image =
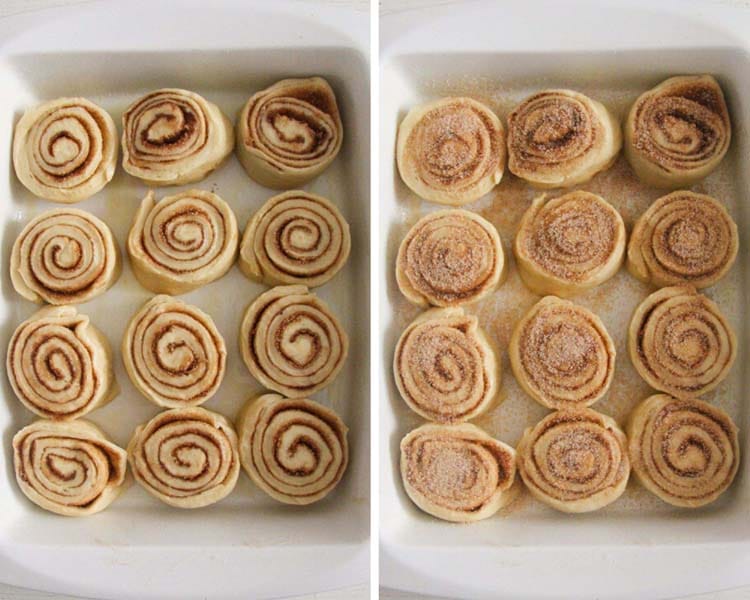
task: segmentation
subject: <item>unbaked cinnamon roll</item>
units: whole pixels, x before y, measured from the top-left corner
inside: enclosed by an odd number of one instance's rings
[[[622,264],[626,243],[626,233],[622,218],[614,207],[597,195],[582,191],[575,191],[547,201],[543,195],[535,199],[530,208],[524,213],[514,244],[514,252],[518,262],[519,272],[524,283],[536,294],[569,297],[597,286],[614,276]]]
[[[150,185],[159,186],[188,184],[202,179],[221,164],[231,152],[234,145],[234,136],[232,124],[217,106],[195,93],[186,90],[169,88],[154,91],[140,98],[128,107],[122,118],[123,168],[130,174]]]
[[[8,378],[17,397],[30,410],[41,417],[56,420],[70,420],[81,416],[109,402],[119,391],[113,372],[111,348],[101,332],[91,324],[87,316],[79,314],[74,306],[43,308],[18,326],[11,338],[7,352],[6,367]]]
[[[13,143],[13,162],[16,174],[23,185],[38,197],[61,203],[75,203],[86,199],[98,192],[111,180],[115,172],[118,152],[116,127],[110,115],[100,107],[84,98],[61,98],[46,102],[27,110],[16,125]]]
[[[309,292],[304,285],[274,287],[261,295],[247,308],[242,322],[240,334],[240,348],[243,359],[253,377],[266,387],[291,398],[304,398],[324,388],[334,380],[342,368],[348,352],[348,338],[341,325],[325,303]]]
[[[349,226],[340,211],[328,200],[320,196],[302,191],[290,191],[272,197],[253,216],[247,224],[240,246],[240,268],[247,277],[269,285],[292,284],[297,283],[317,287],[329,281],[345,264],[349,255],[351,244]]]
[[[234,488],[238,478],[240,466],[237,435],[228,420],[223,416],[199,407],[187,407],[164,411],[136,429],[127,449],[129,462],[135,479],[152,495],[170,506],[189,509],[211,505],[226,497]]]
[[[625,126],[625,155],[637,175],[643,182],[656,187],[675,189],[688,187],[704,178],[716,168],[728,150],[731,139],[731,126],[728,111],[721,88],[715,79],[708,75],[673,77],[641,95],[630,110]]]
[[[407,494],[421,510],[438,518],[455,522],[472,522],[488,518],[516,498],[519,487],[516,483],[516,453],[513,448],[491,437],[478,427],[470,424],[446,425],[426,424],[412,431],[403,438],[400,445],[401,454],[400,465],[401,475]]]
[[[629,326],[628,347],[631,360],[640,375],[651,387],[679,398],[692,398],[697,397],[713,389],[721,383],[727,375],[736,357],[737,345],[735,334],[717,305],[691,287],[667,287],[651,294],[637,307]]]
[[[616,352],[614,344],[601,320],[592,312],[571,302],[549,295],[535,304],[516,326],[510,342],[509,352],[512,369],[517,380],[524,390],[540,404],[553,409],[590,406],[608,392],[614,373]]]
[[[587,408],[557,410],[550,414],[536,425],[525,430],[517,449],[519,470],[524,483],[535,498],[559,511],[571,513],[581,513],[597,510],[615,501],[625,491],[630,471],[626,436],[612,418]]]
[[[305,399],[289,399],[276,394],[265,394],[248,402],[239,416],[238,427],[240,455],[242,466],[252,481],[273,498],[286,504],[307,505],[323,499],[337,486],[347,468],[348,460],[347,427],[333,411],[315,402]]]
[[[115,283],[121,271],[119,249],[108,226],[92,214],[74,208],[61,208],[47,211],[31,220],[20,233],[11,250],[10,269],[11,280],[16,291],[28,300],[40,303],[45,302],[56,305],[83,303],[101,294]]]
[[[416,318],[403,333],[397,345],[394,358],[394,375],[400,394],[409,407],[424,418],[442,423],[453,423],[469,420],[487,411],[496,399],[500,382],[499,360],[486,335],[479,326],[478,319],[472,315],[466,315],[461,308],[430,309]]]
[[[421,306],[457,306],[474,302],[486,296],[496,289],[502,278],[505,268],[505,260],[499,234],[493,225],[479,215],[465,210],[453,209],[430,213],[418,221],[409,231],[400,246],[396,262],[396,277],[401,292],[412,302]]]
[[[399,126],[397,142],[397,165],[404,183],[422,198],[437,203],[460,206],[479,199],[501,181],[505,164],[505,135],[502,123],[495,113],[483,104],[467,97],[445,98],[412,108]]]
[[[539,188],[569,187],[588,181],[597,173],[612,165],[622,145],[622,136],[619,123],[602,104],[574,91],[562,89],[553,89],[536,93],[514,108],[508,118],[508,167],[512,173]]]
[[[211,317],[196,307],[166,295],[158,295],[147,302],[132,318],[125,332],[122,344],[122,354],[127,373],[135,386],[147,399],[162,407],[175,408],[202,404],[216,393],[225,375],[227,354],[224,341]]]
[[[680,400],[665,394],[657,394],[646,399],[633,410],[628,425],[629,450],[634,472],[643,486],[666,502],[675,506],[696,508],[713,502],[730,486],[738,470],[740,459],[737,427],[723,410],[700,400]]]
[[[301,186],[321,174],[337,156],[343,140],[343,128],[334,92],[326,80],[319,77],[302,79],[285,79],[253,95],[245,105],[239,116],[237,127],[237,155],[249,176],[262,185],[275,189],[290,189]]]
[[[701,289],[712,285],[722,278],[732,265],[737,255],[739,242],[737,227],[723,205],[709,196],[686,191],[678,191],[667,195],[655,201],[637,221],[630,238],[627,255],[627,266],[630,273],[640,280],[660,287],[685,284]]]
[[[153,192],[149,192],[142,201],[129,234],[127,247],[134,273],[139,282],[152,292],[176,295],[188,292],[222,277],[231,267],[235,259],[239,240],[238,227],[234,213],[227,203],[214,193],[198,190],[190,190],[165,197],[156,202]]]
[[[17,482],[23,493],[34,503],[44,509],[65,516],[86,516],[104,510],[117,498],[125,486],[127,465],[127,452],[109,440],[102,430],[92,423],[82,420],[67,422],[58,422],[47,420],[37,420],[14,435],[13,440],[14,465]]]

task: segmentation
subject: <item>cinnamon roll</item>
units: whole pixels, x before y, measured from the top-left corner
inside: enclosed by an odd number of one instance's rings
[[[421,306],[457,306],[474,302],[494,291],[500,283],[505,270],[505,261],[499,234],[493,225],[480,216],[465,210],[451,209],[428,214],[412,227],[400,245],[396,265],[396,277],[401,292],[412,302]]]
[[[535,304],[516,326],[511,339],[509,351],[512,370],[521,387],[540,404],[553,409],[590,406],[608,392],[614,373],[616,352],[614,344],[601,320],[592,312],[571,302],[549,295]]]
[[[722,204],[709,196],[686,191],[677,191],[656,200],[636,222],[628,245],[627,266],[630,273],[640,280],[660,287],[673,285],[688,284],[700,289],[710,286],[722,278],[732,265],[737,255],[739,244],[737,226]]]
[[[188,292],[222,277],[231,267],[235,259],[239,237],[238,228],[235,216],[228,204],[218,196],[207,191],[190,190],[165,197],[156,202],[153,192],[149,192],[142,201],[129,234],[127,247],[134,273],[139,282],[152,292],[176,295]]]
[[[675,506],[696,508],[713,502],[730,486],[738,470],[740,458],[737,428],[725,411],[700,400],[680,400],[664,394],[657,394],[646,399],[634,409],[628,424],[629,449],[634,472],[643,486],[666,502]]]
[[[43,509],[65,516],[85,516],[102,511],[114,501],[125,487],[127,464],[127,453],[109,440],[102,430],[92,423],[82,420],[67,422],[58,422],[47,420],[38,420],[19,431],[13,438],[14,464],[16,479],[20,488],[27,498]]]
[[[125,332],[122,344],[123,361],[127,372],[135,387],[149,400],[162,407],[175,408],[199,405],[212,397],[217,391],[225,375],[227,354],[224,341],[211,317],[196,307],[166,295],[158,295],[147,302],[132,318]]]
[[[246,404],[238,419],[240,457],[243,468],[254,483],[274,499],[286,504],[305,505],[319,501],[328,495],[341,480],[348,463],[347,427],[333,411],[307,399],[289,399],[276,394],[264,394]]]
[[[275,189],[290,189],[301,186],[321,174],[337,156],[343,140],[343,128],[334,92],[326,80],[318,77],[303,79],[285,79],[253,95],[245,105],[240,114],[237,125],[237,156],[250,177],[261,185]]]
[[[675,189],[688,187],[706,177],[717,167],[729,148],[731,137],[731,126],[728,111],[721,88],[715,79],[708,75],[673,77],[641,95],[631,108],[625,126],[625,155],[636,174],[646,184],[662,188]]]
[[[320,286],[330,280],[345,264],[349,255],[351,242],[348,224],[336,206],[323,197],[303,191],[291,191],[272,197],[253,216],[247,224],[240,246],[240,267],[244,274],[251,279],[271,285],[300,283],[312,287]]]
[[[491,437],[478,427],[467,423],[455,425],[426,424],[412,431],[403,438],[400,445],[401,454],[400,465],[401,475],[407,494],[422,511],[444,520],[458,522],[474,522],[490,517],[516,497],[519,487],[516,483],[516,453],[513,448]]]
[[[514,108],[508,118],[508,167],[513,174],[541,188],[569,187],[588,181],[597,173],[608,168],[613,164],[622,145],[622,136],[619,124],[604,105],[577,92],[563,89],[553,89],[536,93]]]
[[[84,98],[61,98],[46,102],[27,110],[16,125],[13,143],[13,162],[16,174],[23,185],[36,196],[55,202],[74,203],[87,199],[102,189],[113,177],[116,167],[118,149],[116,125],[110,115],[100,107]]]
[[[243,359],[251,374],[264,386],[291,398],[304,398],[324,388],[334,380],[342,368],[348,352],[348,337],[338,321],[327,306],[303,285],[275,287],[260,295],[246,310],[241,326],[240,337],[240,348]]]
[[[518,466],[522,479],[534,497],[557,510],[570,513],[581,513],[597,510],[615,501],[625,491],[630,471],[626,436],[612,418],[587,408],[560,409],[550,414],[533,427],[526,429],[518,446]]]
[[[130,174],[153,186],[182,185],[201,180],[220,165],[231,152],[234,145],[234,136],[232,124],[217,106],[195,93],[185,90],[168,88],[154,91],[140,98],[128,107],[122,118],[123,168]]]
[[[92,214],[74,208],[60,208],[47,211],[31,220],[24,228],[14,243],[11,251],[10,268],[11,280],[16,291],[27,299],[39,303],[46,302],[54,305],[83,303],[101,294],[114,284],[121,271],[119,249],[108,226]]]
[[[7,352],[6,369],[10,383],[17,397],[28,409],[41,417],[56,420],[69,420],[77,418],[110,401],[119,391],[113,372],[111,350],[108,342],[101,332],[91,324],[88,316],[79,314],[75,306],[43,308],[18,326],[11,338]]]
[[[127,449],[129,462],[135,479],[152,495],[170,506],[189,509],[211,505],[226,497],[234,488],[238,478],[240,467],[237,436],[230,422],[223,416],[199,407],[186,407],[164,411],[136,429]]]
[[[481,329],[475,316],[465,314],[462,308],[430,309],[416,318],[403,333],[397,345],[394,358],[394,375],[400,394],[409,407],[424,418],[442,423],[453,423],[469,420],[487,411],[497,397],[500,381],[499,360],[486,335]]]
[[[514,244],[514,252],[518,262],[520,276],[527,287],[537,294],[569,297],[597,286],[614,276],[622,264],[626,243],[625,226],[619,213],[601,197],[584,191],[575,191],[547,201],[543,195],[535,199],[530,208],[524,213]]]
[[[630,324],[628,338],[628,347],[631,360],[637,371],[651,387],[679,398],[694,398],[714,389],[727,375],[736,357],[737,345],[735,334],[717,305],[691,287],[667,287],[651,294],[637,307]]]
[[[397,165],[404,183],[423,199],[442,204],[460,206],[479,199],[501,181],[505,164],[505,134],[501,121],[491,110],[481,103],[466,97],[445,98],[412,108],[399,126],[397,142]]]

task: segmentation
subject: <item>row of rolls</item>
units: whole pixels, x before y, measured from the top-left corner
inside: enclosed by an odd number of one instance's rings
[[[522,482],[535,498],[558,510],[572,513],[594,511],[615,501],[624,491],[632,470],[647,490],[676,507],[701,507],[715,500],[730,486],[738,470],[740,457],[737,428],[727,413],[700,398],[724,381],[737,355],[736,335],[717,304],[699,291],[717,283],[733,265],[739,248],[738,228],[721,201],[683,189],[707,175],[725,155],[731,132],[721,89],[711,76],[674,77],[641,96],[632,107],[625,125],[626,156],[639,177],[647,184],[676,189],[653,202],[635,223],[629,239],[621,215],[604,198],[581,190],[550,198],[541,194],[523,215],[511,248],[523,284],[541,298],[514,326],[507,351],[514,376],[528,396],[553,412],[525,431],[515,449],[468,422],[495,406],[500,388],[500,357],[475,315],[465,313],[465,307],[493,293],[504,281],[508,267],[496,227],[475,213],[457,208],[433,211],[410,227],[395,258],[398,289],[412,303],[426,309],[403,332],[394,351],[394,376],[399,393],[409,408],[430,422],[408,433],[401,442],[401,474],[407,495],[423,510],[445,520],[465,522],[487,518],[514,500]],[[569,90],[552,90],[533,95],[509,114],[507,144],[501,121],[475,100],[448,98],[411,110],[398,129],[397,160],[403,181],[423,199],[458,206],[479,198],[500,181],[506,158],[511,172],[537,187],[565,187],[582,183],[612,163],[622,145],[620,127],[601,104]],[[637,372],[657,393],[645,399],[632,411],[625,428],[590,407],[607,393],[613,380],[616,354],[614,342],[599,316],[568,299],[592,289],[614,276],[625,262],[632,276],[657,288],[634,311],[627,333],[627,351]]]

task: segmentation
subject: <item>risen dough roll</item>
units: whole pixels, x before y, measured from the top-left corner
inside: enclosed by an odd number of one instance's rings
[[[739,243],[736,225],[722,204],[709,196],[678,190],[655,201],[637,221],[630,238],[627,255],[627,266],[630,273],[640,280],[660,287],[685,284],[701,289],[712,285],[722,278],[732,265],[737,255]]]
[[[490,191],[501,180],[505,164],[505,135],[501,121],[491,110],[481,103],[464,97],[442,99],[412,108],[399,126],[397,144],[397,164],[403,181],[419,196],[429,201],[456,206],[460,206],[476,200]]]
[[[333,381],[342,368],[348,352],[348,338],[341,325],[325,303],[309,292],[305,286],[296,285],[275,287],[260,295],[247,309],[242,322],[240,334],[240,349],[245,363],[253,376],[264,386],[291,398],[304,398],[322,389]]]
[[[426,424],[412,431],[403,438],[400,445],[401,454],[400,465],[401,475],[407,494],[420,509],[438,518],[455,522],[472,522],[490,517],[516,497],[519,488],[516,483],[516,453],[513,448],[491,437],[478,427],[470,424],[448,425]]]
[[[629,326],[628,347],[631,360],[637,371],[651,387],[679,398],[692,398],[700,396],[718,386],[727,375],[736,357],[737,343],[734,332],[717,305],[691,287],[667,287],[651,294],[637,307]]]
[[[485,333],[480,329],[477,317],[467,314],[460,308],[430,309],[423,313],[404,331],[396,347],[394,359],[394,375],[399,392],[409,407],[426,419],[444,423],[453,423],[472,419],[488,410],[497,396],[500,380],[499,360]]]
[[[641,95],[630,110],[625,126],[625,155],[639,178],[647,184],[662,188],[675,189],[688,187],[701,180],[717,167],[729,148],[731,137],[731,126],[728,111],[721,88],[714,78],[708,75],[673,77]]]
[[[88,198],[103,188],[113,178],[117,160],[117,131],[113,120],[107,112],[84,98],[61,98],[44,103],[27,110],[16,125],[13,143],[13,162],[16,174],[25,187],[37,196],[52,201],[64,203],[74,203]]]
[[[571,302],[548,296],[539,301],[516,326],[510,342],[509,351],[511,364],[515,377],[526,392],[542,405],[552,409],[589,406],[602,397],[608,390],[614,374],[616,352],[614,344],[601,320],[592,312]]]
[[[106,403],[116,396],[119,390],[114,377],[110,347],[105,337],[90,322],[88,317],[78,313],[74,306],[44,308],[19,325],[12,337],[7,351],[6,368],[8,377],[15,394],[27,408],[41,417],[56,420],[69,420],[77,418]]]
[[[152,191],[142,201],[129,234],[127,247],[134,273],[141,284],[152,292],[176,295],[188,292],[220,278],[231,268],[236,256],[239,236],[236,219],[229,205],[217,195],[206,191],[190,190],[156,200]]]
[[[147,302],[132,318],[125,332],[122,344],[122,354],[127,373],[135,386],[147,399],[162,407],[175,408],[202,404],[216,393],[223,379],[226,368],[226,349],[224,341],[210,316],[196,307],[164,295],[159,295]]]
[[[38,420],[19,431],[13,438],[14,463],[16,479],[23,493],[33,502],[44,509],[65,516],[84,516],[99,512],[107,508],[123,489],[126,478],[127,462],[127,453],[109,440],[97,426],[84,420],[65,422]]]
[[[120,262],[119,249],[108,226],[92,214],[74,208],[61,208],[47,211],[31,220],[24,228],[14,243],[11,253],[10,272],[11,280],[16,291],[28,300],[58,305],[83,303],[101,294],[114,284],[120,273]]]
[[[148,492],[166,504],[179,508],[200,508],[217,502],[227,496],[234,488],[238,478],[240,466],[237,435],[228,420],[223,416],[199,407],[188,407],[168,410],[160,413],[146,423],[137,427],[127,449],[129,460],[134,477]]]
[[[201,180],[210,172],[219,166],[231,152],[234,145],[234,135],[231,123],[215,104],[192,92],[180,89],[160,89],[143,96],[128,107],[122,118],[123,168],[130,174],[153,186],[188,184]]]
[[[560,89],[539,92],[526,99],[511,112],[508,118],[508,167],[512,173],[538,187],[545,188],[568,187],[588,181],[598,172],[608,168],[614,162],[622,144],[622,136],[619,123],[602,104],[574,91]]]
[[[518,446],[519,468],[522,478],[530,492],[539,500],[559,511],[571,513],[581,513],[597,510],[615,501],[625,491],[630,471],[626,436],[611,418],[587,408],[557,410],[547,416],[535,426],[526,429]]]
[[[648,398],[638,405],[631,415],[628,427],[630,454],[634,472],[641,484],[664,501],[676,506],[693,508],[703,506],[716,500],[731,484],[738,470],[740,458],[737,428],[725,411],[700,400],[678,400],[663,393]]]
[[[348,224],[341,213],[331,202],[320,196],[302,191],[290,191],[275,196],[267,201],[253,216],[247,224],[240,247],[240,267],[245,275],[254,280],[271,285],[300,283],[311,287],[319,286],[330,280],[345,264],[350,252],[351,242]]]
[[[428,214],[412,227],[400,245],[396,263],[396,277],[400,290],[412,302],[421,306],[457,306],[474,302],[494,291],[500,282],[505,270],[505,261],[499,234],[493,225],[478,215],[465,210],[451,209]]]
[[[250,177],[262,185],[275,189],[289,189],[301,186],[321,174],[332,162],[340,150],[343,138],[343,128],[334,92],[326,80],[318,77],[303,79],[285,79],[253,95],[245,105],[239,116],[237,126],[237,156]]]
[[[626,245],[626,235],[624,223],[619,213],[601,197],[584,191],[575,191],[547,201],[543,195],[535,199],[530,207],[523,216],[514,244],[514,251],[522,280],[534,292],[541,295],[554,295],[569,297],[597,286],[615,275],[622,263]]]
[[[329,494],[341,480],[348,463],[347,427],[333,411],[307,399],[288,399],[276,394],[265,394],[247,403],[240,415],[238,422],[240,456],[243,467],[252,481],[273,498],[286,504],[305,505],[319,501]]]

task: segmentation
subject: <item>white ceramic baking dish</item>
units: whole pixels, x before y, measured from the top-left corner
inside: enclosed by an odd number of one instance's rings
[[[148,2],[139,0],[29,13],[0,21],[0,189],[1,253],[0,344],[4,349],[15,326],[37,308],[13,292],[7,265],[12,241],[26,221],[53,204],[34,199],[14,176],[9,155],[14,123],[29,104],[60,96],[84,95],[110,111],[118,124],[123,110],[136,96],[158,87],[186,87],[217,103],[233,119],[251,93],[287,76],[323,75],[335,88],[343,117],[346,138],[340,156],[322,176],[305,188],[331,198],[351,223],[353,244],[349,265],[331,282],[317,291],[341,319],[352,341],[347,367],[334,384],[313,398],[337,410],[349,427],[351,463],[337,492],[319,504],[300,509],[273,502],[242,474],[233,494],[207,510],[183,511],[166,507],[134,484],[106,512],[84,519],[61,518],[38,509],[22,496],[14,480],[10,444],[14,432],[31,420],[2,376],[0,483],[0,581],[14,585],[97,598],[257,598],[309,593],[367,582],[369,561],[369,385],[367,376],[369,323],[369,107],[368,22],[366,14],[296,3],[198,2]],[[249,282],[235,266],[222,280],[182,297],[212,314],[230,349],[226,376],[219,393],[204,405],[232,418],[258,387],[241,361],[236,345],[242,311],[265,288]],[[116,287],[81,308],[118,348],[128,318],[151,295],[137,284],[127,263]],[[122,251],[131,220],[146,187],[119,168],[113,181],[100,193],[77,206],[101,216],[111,227]],[[117,353],[116,373],[122,392],[114,402],[89,417],[125,446],[135,426],[159,412],[131,386]],[[226,164],[194,187],[216,191],[233,207],[242,228],[252,213],[274,193],[251,182],[234,156]],[[158,196],[183,188],[157,189]]]
[[[750,415],[748,396],[746,301],[750,279],[750,194],[747,157],[750,150],[750,56],[748,52],[749,12],[714,5],[683,2],[475,2],[385,16],[381,23],[379,248],[374,275],[380,281],[378,354],[374,359],[380,362],[380,584],[386,587],[445,596],[468,598],[642,598],[680,596],[750,583],[750,479],[747,474]],[[737,329],[742,348],[731,377],[710,400],[725,407],[739,423],[744,458],[738,479],[722,501],[698,511],[672,510],[633,483],[618,502],[597,513],[570,516],[555,512],[526,497],[505,513],[472,525],[447,524],[421,513],[405,495],[398,471],[399,440],[421,421],[406,408],[393,383],[391,363],[398,335],[419,310],[406,306],[395,283],[394,261],[399,241],[418,214],[438,207],[418,200],[401,181],[393,161],[397,124],[412,105],[445,95],[471,95],[487,102],[505,118],[511,106],[533,91],[546,87],[573,87],[600,98],[622,115],[636,95],[672,74],[715,73],[726,92],[733,120],[734,147],[721,169],[699,188],[724,199],[741,228],[741,254],[729,279],[708,293],[718,299]],[[623,271],[599,293],[582,297],[581,302],[598,310],[620,340],[616,373],[625,388],[617,389],[618,377],[608,398],[593,406],[621,420],[649,391],[635,376],[623,346],[625,325],[634,307],[633,285]],[[502,364],[506,402],[477,422],[502,439],[515,445],[524,426],[532,425],[546,412],[518,390],[505,357]],[[494,192],[468,207],[489,216],[501,231],[507,255],[512,239],[506,220],[516,219],[534,194],[508,174]],[[618,187],[617,181],[633,181],[623,161],[582,189],[607,190],[631,224],[638,212],[632,208],[660,195],[657,191]],[[506,288],[500,288],[494,309],[484,303],[480,318],[496,339],[505,339],[511,323],[502,316],[528,308],[502,305]]]

